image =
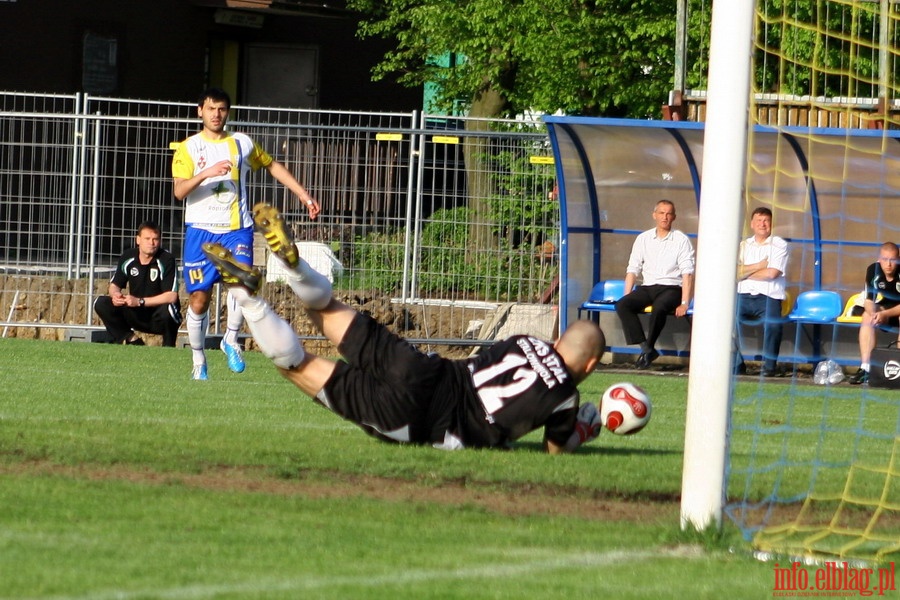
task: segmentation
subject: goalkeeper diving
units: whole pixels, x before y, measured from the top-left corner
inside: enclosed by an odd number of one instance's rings
[[[593,372],[605,348],[604,334],[593,321],[575,320],[554,343],[521,334],[493,344],[473,358],[453,360],[421,352],[372,318],[333,298],[331,282],[301,258],[285,223],[276,208],[258,203],[253,210],[254,227],[263,234],[271,250],[284,264],[288,284],[306,308],[312,323],[336,346],[345,361],[332,360],[306,352],[290,324],[278,316],[257,293],[262,283],[261,272],[234,259],[229,250],[213,242],[202,247],[243,311],[247,325],[261,351],[277,366],[282,375],[319,403],[379,439],[401,443],[428,444],[444,449],[475,448],[503,448],[530,432],[543,427],[544,449],[552,454],[570,452],[599,435],[601,428],[599,410],[591,403],[580,404],[577,385]]]

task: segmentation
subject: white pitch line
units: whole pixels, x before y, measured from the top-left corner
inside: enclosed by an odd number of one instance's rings
[[[177,600],[210,598],[225,594],[307,591],[311,590],[350,586],[361,588],[373,588],[439,580],[451,581],[487,578],[496,579],[502,577],[511,578],[540,571],[567,570],[603,566],[624,562],[632,562],[662,558],[695,559],[705,556],[703,550],[696,547],[677,547],[648,550],[619,550],[602,553],[578,553],[521,563],[497,563],[446,570],[406,570],[383,575],[368,575],[325,577],[314,576],[279,580],[261,580],[219,585],[193,585],[162,590],[106,591],[79,596],[63,596],[41,597],[32,600],[126,600],[149,597]],[[497,549],[495,556],[507,552],[502,549]]]

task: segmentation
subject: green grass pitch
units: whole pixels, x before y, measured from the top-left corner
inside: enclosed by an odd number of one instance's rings
[[[510,452],[467,450],[453,453],[380,443],[313,403],[283,379],[261,354],[249,352],[245,374],[230,374],[220,352],[209,352],[210,382],[191,382],[189,350],[1,339],[0,354],[0,598],[106,599],[181,598],[760,598],[772,595],[773,566],[753,560],[735,530],[727,524],[722,537],[682,534],[678,522],[687,377],[597,373],[581,386],[584,399],[595,399],[612,382],[628,379],[646,388],[655,404],[652,422],[637,436],[619,437],[606,433],[574,455],[551,457],[539,452],[539,436],[531,435]]]

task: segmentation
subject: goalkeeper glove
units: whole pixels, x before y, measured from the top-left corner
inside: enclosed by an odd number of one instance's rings
[[[590,402],[586,402],[579,407],[576,419],[575,432],[578,436],[581,445],[598,437],[602,429],[600,414],[596,406]]]

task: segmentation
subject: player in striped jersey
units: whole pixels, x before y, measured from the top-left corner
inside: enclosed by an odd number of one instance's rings
[[[230,109],[230,97],[222,89],[210,88],[198,100],[198,115],[202,121],[201,131],[183,141],[174,154],[172,165],[175,198],[185,202],[186,232],[183,261],[185,288],[190,296],[186,317],[188,336],[192,350],[192,379],[208,380],[207,362],[204,351],[211,289],[220,277],[202,251],[202,244],[212,242],[222,244],[243,264],[252,265],[253,227],[248,194],[248,181],[251,173],[262,168],[295,194],[307,209],[311,219],[315,219],[320,211],[319,204],[295,178],[285,166],[277,161],[247,135],[225,131]],[[242,312],[229,293],[228,300],[227,328],[220,347],[226,355],[229,368],[235,372],[242,372],[245,366],[237,337],[243,322]]]

